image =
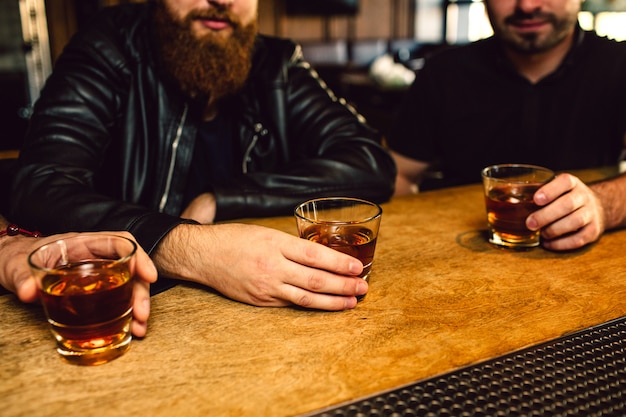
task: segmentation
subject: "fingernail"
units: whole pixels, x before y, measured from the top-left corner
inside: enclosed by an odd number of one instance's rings
[[[345,305],[345,309],[352,309],[356,307],[357,303],[357,301],[355,297],[348,297],[346,300]]]
[[[361,262],[359,261],[353,261],[355,262],[351,262],[349,269],[351,274],[357,275],[361,273],[362,272],[363,266]]]
[[[538,226],[536,220],[532,217],[528,217],[526,221],[526,227],[531,230],[533,231],[538,229]]]
[[[357,290],[356,288],[357,295],[361,295],[366,294],[368,290],[368,286],[367,282],[360,278],[359,279],[358,277],[359,281],[357,284]]]
[[[538,204],[542,204],[546,201],[546,197],[544,193],[540,191],[539,191],[535,193],[533,197],[534,202]]]

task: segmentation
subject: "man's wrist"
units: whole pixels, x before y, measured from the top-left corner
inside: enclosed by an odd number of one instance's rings
[[[190,250],[193,237],[192,229],[199,226],[196,224],[191,224],[181,223],[169,231],[158,244],[152,254],[152,258],[155,265],[160,273],[169,278],[182,279],[187,279],[191,272],[189,269],[189,259],[186,255]]]
[[[8,253],[6,253],[4,248],[12,243],[17,243],[16,240],[20,240],[25,237],[42,237],[41,233],[37,231],[33,232],[24,229],[13,223],[8,222],[1,214],[0,217],[0,252],[2,252],[4,257],[9,257]]]
[[[40,237],[42,236],[41,232],[37,231],[32,232],[23,228],[22,228],[15,224],[8,224],[7,226],[0,230],[0,237],[5,236],[11,236],[22,235],[32,237]]]
[[[623,200],[624,190],[626,190],[626,174],[622,174],[617,177],[593,183],[588,186],[595,192],[599,199],[603,209],[605,218],[605,226],[606,230],[618,228],[626,227],[626,204]]]

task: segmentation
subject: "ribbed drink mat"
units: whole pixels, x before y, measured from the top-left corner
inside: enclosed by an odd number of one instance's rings
[[[357,400],[322,409],[305,415],[323,417],[446,416],[626,416],[626,316],[534,346],[466,367]]]

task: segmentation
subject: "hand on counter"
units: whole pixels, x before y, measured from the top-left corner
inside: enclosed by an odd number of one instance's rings
[[[356,296],[365,294],[368,288],[367,283],[358,277],[364,267],[357,259],[321,245],[267,227],[239,224],[199,225],[182,224],[173,229],[161,242],[152,256],[160,272],[169,277],[196,282],[213,288],[229,298],[257,306],[285,306],[292,305],[323,310],[341,310],[353,308],[357,305]]]

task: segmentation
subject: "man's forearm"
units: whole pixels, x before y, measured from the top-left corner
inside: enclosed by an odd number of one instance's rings
[[[199,225],[184,224],[180,224],[170,230],[166,236],[161,240],[151,256],[154,263],[159,273],[166,277],[184,280],[197,280],[197,274],[194,267],[203,263],[203,259],[195,259],[208,256],[211,247],[202,247],[206,245],[199,237]]]

